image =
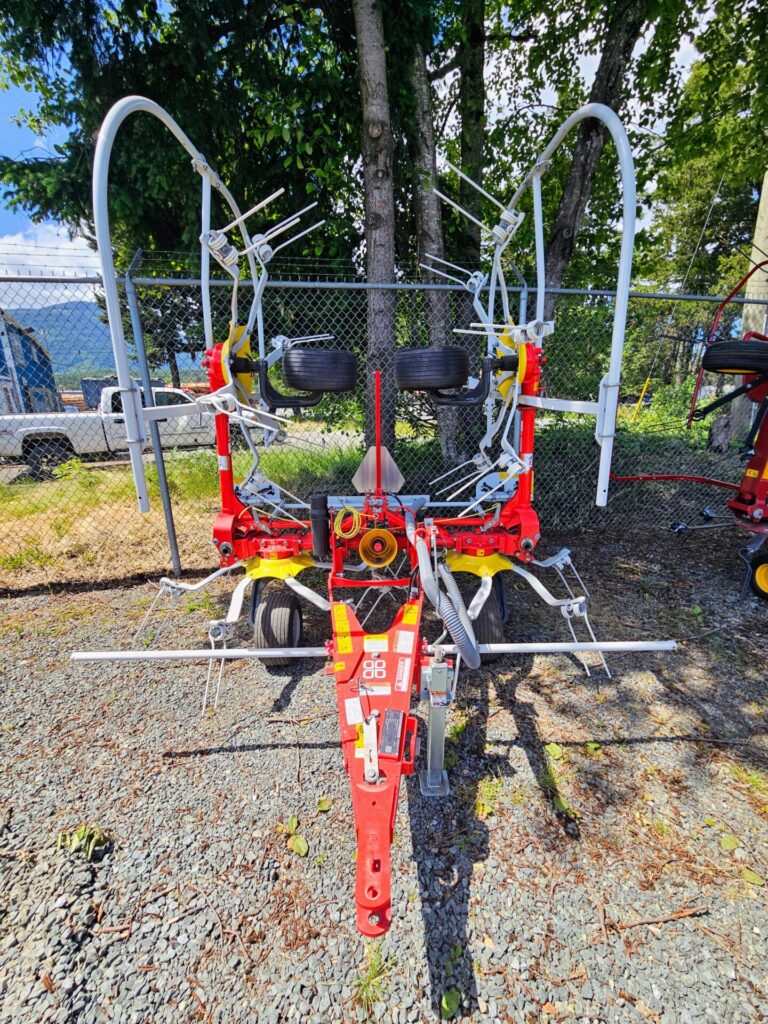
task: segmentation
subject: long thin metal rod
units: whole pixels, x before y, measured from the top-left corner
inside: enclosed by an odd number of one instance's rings
[[[605,642],[563,642],[478,644],[477,648],[480,654],[536,654],[573,653],[581,651],[633,652],[652,651],[674,651],[678,644],[674,641],[607,641]],[[454,645],[442,645],[438,647],[444,654],[458,654],[458,648]],[[433,653],[437,645],[429,645],[428,652]]]
[[[325,647],[308,647],[306,648],[281,648],[259,649],[242,648],[220,649],[184,649],[157,651],[146,650],[108,651],[98,652],[76,651],[71,654],[70,660],[78,662],[137,661],[187,661],[230,660],[289,658],[328,658],[328,653]]]
[[[155,462],[173,573],[177,579],[181,576],[182,569],[177,536],[163,454],[159,425],[157,421],[150,420],[148,426]],[[132,261],[125,275],[125,291],[144,396],[144,404],[147,408],[154,405],[150,372],[144,339],[137,292],[131,276],[132,271],[138,264],[142,255],[141,249],[137,249]]]

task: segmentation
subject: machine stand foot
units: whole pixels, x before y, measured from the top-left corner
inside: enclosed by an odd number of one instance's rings
[[[438,797],[450,795],[450,788],[447,771],[444,770],[438,773],[431,773],[426,770],[422,770],[419,774],[420,791],[423,797]]]

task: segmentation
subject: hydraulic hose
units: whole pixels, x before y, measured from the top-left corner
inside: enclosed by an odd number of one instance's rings
[[[470,619],[462,596],[457,583],[449,567],[444,563],[438,564],[438,572],[443,582],[449,597],[460,618],[466,632],[475,646],[477,642],[472,624]]]
[[[451,576],[451,581],[470,629],[466,629],[460,614],[450,597],[442,593],[433,572],[428,548],[424,540],[416,534],[415,524],[406,520],[406,532],[409,540],[416,550],[419,566],[421,582],[425,593],[435,608],[452,638],[462,658],[469,668],[475,669],[480,666],[481,661],[471,624],[468,619],[457,585]]]

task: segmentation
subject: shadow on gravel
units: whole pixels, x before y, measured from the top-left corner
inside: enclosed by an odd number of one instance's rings
[[[517,743],[524,751],[534,778],[552,812],[554,819],[568,837],[577,840],[582,837],[577,817],[571,813],[566,802],[560,793],[556,770],[549,758],[539,731],[536,711],[533,704],[520,698],[517,692],[518,685],[531,673],[534,658],[530,657],[523,662],[516,662],[514,671],[496,676],[494,686],[499,702],[514,718],[518,736]]]
[[[479,1013],[478,990],[468,938],[468,924],[471,884],[475,883],[475,897],[481,904],[491,885],[498,887],[498,863],[487,870],[495,879],[486,883],[483,864],[490,856],[490,834],[495,828],[502,779],[516,775],[506,755],[489,751],[488,734],[490,683],[492,679],[500,704],[513,715],[518,739],[493,744],[503,747],[521,745],[556,822],[570,840],[581,838],[578,821],[564,808],[538,728],[533,705],[517,697],[517,686],[532,670],[533,658],[516,659],[511,669],[483,671],[476,679],[464,677],[464,694],[457,703],[456,725],[447,738],[446,755],[452,796],[442,800],[421,796],[417,772],[407,780],[412,843],[416,862],[424,925],[432,1008],[437,1017],[441,1018],[441,1000],[453,989],[470,1002],[469,1016]],[[502,859],[513,856],[515,850],[499,850]],[[490,959],[484,969],[494,971]]]
[[[475,813],[481,781],[488,773],[489,767],[485,754],[488,708],[488,686],[484,679],[482,685],[472,690],[471,701],[462,702],[467,714],[467,725],[458,743],[446,743],[446,759],[452,794],[445,798],[424,797],[420,792],[419,771],[427,766],[425,755],[420,756],[416,772],[406,780],[407,785],[411,835],[421,901],[429,976],[429,996],[435,1017],[442,1020],[441,999],[453,989],[470,1002],[470,1017],[476,1013],[478,991],[468,939],[468,923],[470,890],[475,864],[487,860],[489,849],[487,824]],[[422,750],[426,749],[426,728],[422,734]]]

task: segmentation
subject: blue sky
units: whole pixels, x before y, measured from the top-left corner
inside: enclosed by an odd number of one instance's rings
[[[62,274],[68,272],[93,272],[97,265],[96,256],[81,239],[70,240],[67,230],[54,223],[33,224],[25,213],[10,211],[0,200],[0,273],[14,274],[30,270]],[[0,92],[0,154],[13,157],[38,155],[42,157],[51,152],[53,144],[66,135],[62,130],[47,138],[39,138],[30,130],[12,123],[20,109],[35,109],[37,104],[36,95],[17,86]]]

